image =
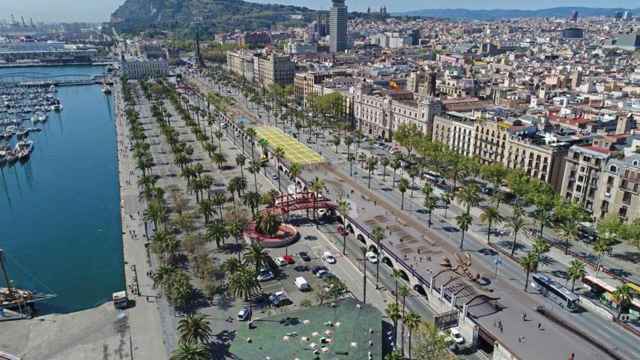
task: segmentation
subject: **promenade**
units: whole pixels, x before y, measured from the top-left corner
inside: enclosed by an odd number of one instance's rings
[[[132,342],[133,359],[167,359],[169,352],[165,344],[163,332],[163,325],[160,314],[162,304],[157,292],[153,287],[153,280],[147,275],[152,269],[149,255],[146,245],[144,222],[142,218],[144,207],[138,197],[138,191],[136,178],[135,162],[129,148],[128,128],[124,116],[124,106],[119,84],[114,87],[114,94],[116,113],[116,129],[117,133],[120,195],[124,262],[127,291],[130,299],[136,304],[127,310]]]

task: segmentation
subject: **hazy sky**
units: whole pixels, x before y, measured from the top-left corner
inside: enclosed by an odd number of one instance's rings
[[[0,0],[0,18],[5,21],[12,13],[19,19],[22,15],[27,22],[31,17],[36,21],[108,21],[110,14],[125,0]],[[349,8],[357,10],[364,10],[369,6],[376,9],[383,4],[387,5],[389,11],[402,11],[429,8],[468,8],[472,9],[485,8],[521,8],[526,9],[562,6],[626,7],[632,8],[640,6],[640,2],[636,0],[543,0],[531,1],[499,0],[359,0],[346,0]],[[255,2],[291,4],[306,6],[318,9],[329,8],[330,0],[251,0]]]

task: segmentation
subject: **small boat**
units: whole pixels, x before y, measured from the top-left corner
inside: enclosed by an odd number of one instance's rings
[[[29,140],[22,140],[17,142],[14,151],[19,160],[26,160],[30,155],[33,149],[33,141]]]
[[[56,104],[54,104],[52,108],[53,108],[53,111],[60,112],[62,109],[62,104],[58,103]]]
[[[20,127],[22,128],[18,128],[16,132],[17,137],[21,138],[27,136],[29,132],[29,130],[28,128]]]
[[[106,95],[110,95],[112,92],[111,87],[105,84],[104,84],[102,88],[102,92]]]

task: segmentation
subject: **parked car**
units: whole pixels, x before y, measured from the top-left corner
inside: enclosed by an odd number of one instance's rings
[[[301,277],[296,277],[295,282],[296,287],[300,290],[303,291],[307,291],[311,289],[311,288],[308,282],[304,277],[300,276]]]
[[[284,291],[278,291],[269,296],[269,300],[271,304],[277,307],[289,304],[291,301],[288,297],[286,292]]]
[[[237,316],[238,320],[242,321],[246,321],[250,319],[252,314],[252,313],[251,309],[247,307],[243,307],[238,313]]]
[[[370,251],[366,253],[366,257],[368,261],[374,264],[378,262],[378,256],[375,252],[371,251]]]
[[[288,264],[293,264],[295,263],[295,259],[290,255],[286,255],[281,258]]]
[[[328,271],[328,269],[324,266],[317,266],[312,269],[312,273],[316,276],[318,276],[318,273],[322,271]]]
[[[287,265],[287,264],[286,260],[282,257],[276,257],[274,260],[275,263],[279,266],[283,266]]]
[[[336,259],[332,254],[331,252],[327,251],[325,251],[322,256],[322,260],[330,264],[334,264],[336,263]]]
[[[304,252],[299,252],[299,255],[302,260],[306,262],[307,262],[311,261],[311,257],[307,253],[303,251]]]
[[[257,280],[261,282],[266,281],[268,281],[274,279],[275,276],[274,275],[271,271],[265,269],[261,269],[257,276]]]

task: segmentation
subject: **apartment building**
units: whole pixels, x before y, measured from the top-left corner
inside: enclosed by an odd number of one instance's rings
[[[268,87],[274,84],[285,85],[289,85],[293,84],[295,73],[295,64],[287,55],[278,55],[273,53],[266,56],[258,56],[254,57],[254,73],[255,81],[265,87]]]
[[[275,54],[263,55],[259,55],[245,49],[227,52],[227,66],[230,71],[250,81],[254,81],[262,86],[267,87],[274,84],[287,85],[293,84],[295,73],[295,63],[290,60],[289,56]]]
[[[240,49],[236,51],[227,51],[227,67],[229,71],[233,73],[250,81],[254,81],[254,53],[246,49]]]
[[[632,221],[640,217],[640,154],[636,154],[621,159],[613,158],[608,161],[598,180],[598,186],[600,191],[596,191],[596,200],[593,213],[595,217],[601,218],[609,214],[613,214],[619,216],[622,221]]]
[[[566,200],[575,202],[580,205],[588,211],[593,213],[594,207],[598,200],[596,197],[597,192],[601,190],[600,183],[600,176],[603,171],[610,156],[610,150],[594,146],[572,146],[569,151],[565,161],[565,167],[563,180],[560,193]]]
[[[564,167],[564,159],[568,151],[568,144],[561,142],[549,142],[538,136],[536,126],[525,124],[521,120],[509,121],[492,118],[488,119],[479,117],[469,113],[448,112],[434,117],[433,124],[432,140],[445,144],[450,149],[462,155],[477,158],[484,163],[501,163],[507,168],[520,170],[529,176],[550,184],[556,190],[561,189]]]

